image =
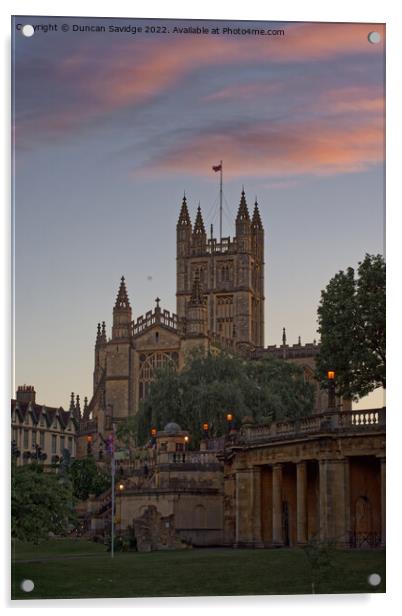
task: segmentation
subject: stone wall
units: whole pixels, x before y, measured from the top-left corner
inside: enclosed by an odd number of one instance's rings
[[[175,527],[174,515],[162,516],[158,511],[155,506],[151,505],[145,509],[142,515],[133,521],[134,530],[137,543],[137,548],[139,552],[147,552],[157,550],[180,549],[184,549],[188,547],[180,538],[176,532]]]

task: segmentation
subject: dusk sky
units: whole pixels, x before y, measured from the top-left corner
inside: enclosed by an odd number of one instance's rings
[[[97,322],[106,320],[109,336],[113,309],[120,278],[124,274],[135,319],[153,307],[159,295],[162,307],[175,312],[176,224],[183,193],[187,196],[192,222],[199,201],[207,230],[212,222],[218,235],[219,176],[211,167],[224,160],[224,236],[232,235],[243,184],[250,209],[257,196],[265,232],[266,344],[281,344],[282,328],[286,327],[288,344],[317,340],[317,308],[321,291],[336,272],[359,263],[366,253],[384,253],[384,27],[378,24],[339,24],[55,18],[15,18],[15,24],[59,24],[58,32],[37,32],[29,39],[16,30],[13,43],[15,144],[15,384],[34,384],[39,402],[67,408],[71,391],[91,397],[94,346]],[[224,27],[258,27],[285,29],[285,36],[73,32],[73,25],[149,25]],[[367,37],[372,30],[383,35],[380,44],[370,44]],[[377,392],[373,405],[383,405],[381,392]],[[61,32],[62,23],[70,26],[69,32]]]

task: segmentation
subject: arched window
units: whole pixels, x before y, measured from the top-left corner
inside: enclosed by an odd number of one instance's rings
[[[155,369],[156,370],[171,366],[177,369],[178,365],[178,352],[153,352],[146,354],[141,354],[139,360],[140,360],[139,383],[139,401],[145,398],[148,392],[150,384],[154,378]]]

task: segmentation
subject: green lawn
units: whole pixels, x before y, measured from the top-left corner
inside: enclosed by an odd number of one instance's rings
[[[18,543],[13,551],[14,558],[12,570],[12,599],[173,596],[303,594],[312,592],[311,566],[302,549],[253,550],[207,549],[145,553],[116,553],[113,561],[103,546],[86,541],[69,539],[49,541],[37,547]],[[385,592],[385,552],[381,550],[335,551],[331,554],[330,569],[325,570],[316,582],[315,592],[324,593]],[[25,593],[19,588],[23,579],[34,580],[35,588],[31,593]],[[375,589],[368,584],[368,576],[372,573],[379,573],[383,581]]]

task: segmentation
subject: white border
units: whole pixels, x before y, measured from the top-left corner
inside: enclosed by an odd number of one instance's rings
[[[166,614],[189,611],[197,614],[211,608],[216,611],[229,608],[232,614],[242,614],[247,606],[262,614],[271,609],[309,615],[325,609],[325,614],[359,612],[369,615],[395,604],[400,585],[401,519],[400,457],[402,430],[402,409],[398,407],[396,386],[399,375],[397,371],[401,362],[397,351],[401,349],[401,307],[399,290],[401,277],[398,257],[401,227],[400,208],[400,178],[401,174],[400,151],[402,98],[400,88],[400,68],[402,32],[399,3],[394,0],[356,2],[341,0],[331,3],[293,0],[274,4],[250,0],[236,4],[231,0],[204,0],[200,5],[176,0],[137,4],[129,1],[91,2],[85,0],[53,1],[4,0],[1,6],[2,45],[5,51],[0,78],[3,94],[2,126],[4,137],[1,153],[3,160],[1,165],[3,193],[1,212],[1,300],[0,304],[3,345],[0,363],[3,420],[1,461],[3,466],[4,512],[2,519],[3,545],[8,546],[9,498],[8,460],[9,455],[10,343],[11,338],[9,321],[10,309],[10,141],[9,136],[10,114],[10,14],[42,15],[182,18],[255,19],[284,21],[387,22],[387,251],[388,273],[388,379],[387,404],[388,408],[387,429],[388,484],[387,497],[388,558],[387,559],[387,595],[323,596],[172,599],[132,600],[38,601],[27,604],[12,604],[14,610],[30,609],[35,611],[47,607],[60,610],[110,610],[113,606],[150,613],[162,610]],[[2,603],[8,610],[12,606],[8,599],[9,550],[3,550],[2,567]]]

